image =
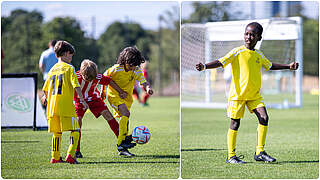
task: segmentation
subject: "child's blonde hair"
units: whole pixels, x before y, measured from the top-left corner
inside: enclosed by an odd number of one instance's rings
[[[98,69],[96,64],[92,61],[88,59],[86,59],[82,61],[80,69],[80,74],[82,75],[83,79],[87,81],[91,81],[95,79],[98,73]]]

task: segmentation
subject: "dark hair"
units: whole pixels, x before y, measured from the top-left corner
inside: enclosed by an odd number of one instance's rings
[[[140,66],[140,64],[145,62],[145,58],[141,55],[141,53],[137,48],[136,46],[132,47],[127,47],[124,49],[122,51],[119,56],[117,60],[117,63],[121,65],[128,64],[134,66]]]
[[[64,53],[68,52],[72,54],[75,54],[75,50],[73,46],[69,43],[66,41],[58,41],[54,47],[54,51],[57,57],[60,57],[64,55]]]
[[[50,46],[48,47],[52,46],[50,47],[54,47],[57,42],[57,40],[51,40],[48,45]]]
[[[252,26],[256,29],[257,29],[258,36],[259,34],[261,36],[263,32],[263,27],[261,26],[262,25],[257,22],[253,22],[249,23],[246,27],[247,28],[248,26]]]

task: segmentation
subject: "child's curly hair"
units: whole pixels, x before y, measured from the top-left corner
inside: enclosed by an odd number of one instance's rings
[[[85,81],[91,81],[95,79],[98,73],[97,65],[92,61],[88,59],[86,59],[82,61],[80,69],[80,73]]]
[[[122,51],[119,56],[117,60],[117,64],[123,65],[128,64],[132,66],[140,66],[142,62],[143,63],[145,62],[145,58],[143,57],[141,53],[137,48],[138,47],[135,46],[131,47],[127,47],[124,49]]]

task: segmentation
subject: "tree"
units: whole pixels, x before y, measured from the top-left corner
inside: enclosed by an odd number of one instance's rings
[[[210,2],[193,2],[192,4],[194,11],[190,16],[189,19],[184,19],[183,18],[182,23],[200,23],[213,22],[220,21],[235,20],[241,18],[242,13],[238,11],[239,12],[232,12],[232,15],[230,12],[231,1],[222,1],[220,2],[216,1],[212,1]]]
[[[43,25],[42,32],[43,30],[43,34],[42,45],[44,50],[47,46],[48,42],[52,39],[65,40],[71,43],[75,48],[76,52],[73,58],[72,64],[74,65],[76,69],[79,69],[81,62],[85,59],[89,59],[96,62],[99,54],[97,48],[95,44],[95,40],[90,38],[86,38],[84,32],[81,28],[80,23],[75,19],[71,17],[58,17]]]
[[[104,71],[111,66],[116,63],[116,60],[121,50],[128,46],[137,46],[144,56],[149,57],[150,53],[150,44],[152,36],[145,31],[139,24],[135,23],[129,23],[113,22],[100,37],[97,42],[100,54],[98,61],[98,66],[101,71]]]
[[[154,33],[154,37],[157,37],[157,44],[152,44],[151,47],[152,51],[150,60],[149,71],[150,69],[149,75],[154,82],[155,86],[160,95],[163,87],[172,83],[176,83],[179,81],[180,63],[180,28],[179,7],[176,6],[171,9],[166,11],[161,15],[159,17],[159,31]]]
[[[40,72],[38,66],[38,62],[41,52],[39,42],[42,36],[41,30],[41,26],[43,18],[40,12],[35,11],[29,12],[23,10],[16,10],[12,11],[9,17],[2,17],[2,38],[1,36],[2,43],[2,47],[5,54],[5,59],[2,65],[4,66],[3,73],[11,73],[34,72]]]
[[[303,22],[303,48],[304,70],[304,74],[313,75],[319,76],[319,21],[317,20],[311,19],[307,19],[305,18]]]

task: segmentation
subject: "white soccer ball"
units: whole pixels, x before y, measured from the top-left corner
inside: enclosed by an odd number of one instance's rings
[[[134,141],[138,144],[144,144],[148,142],[150,140],[151,134],[148,128],[144,126],[138,126],[136,127],[135,127],[132,133],[132,137],[133,141]]]

